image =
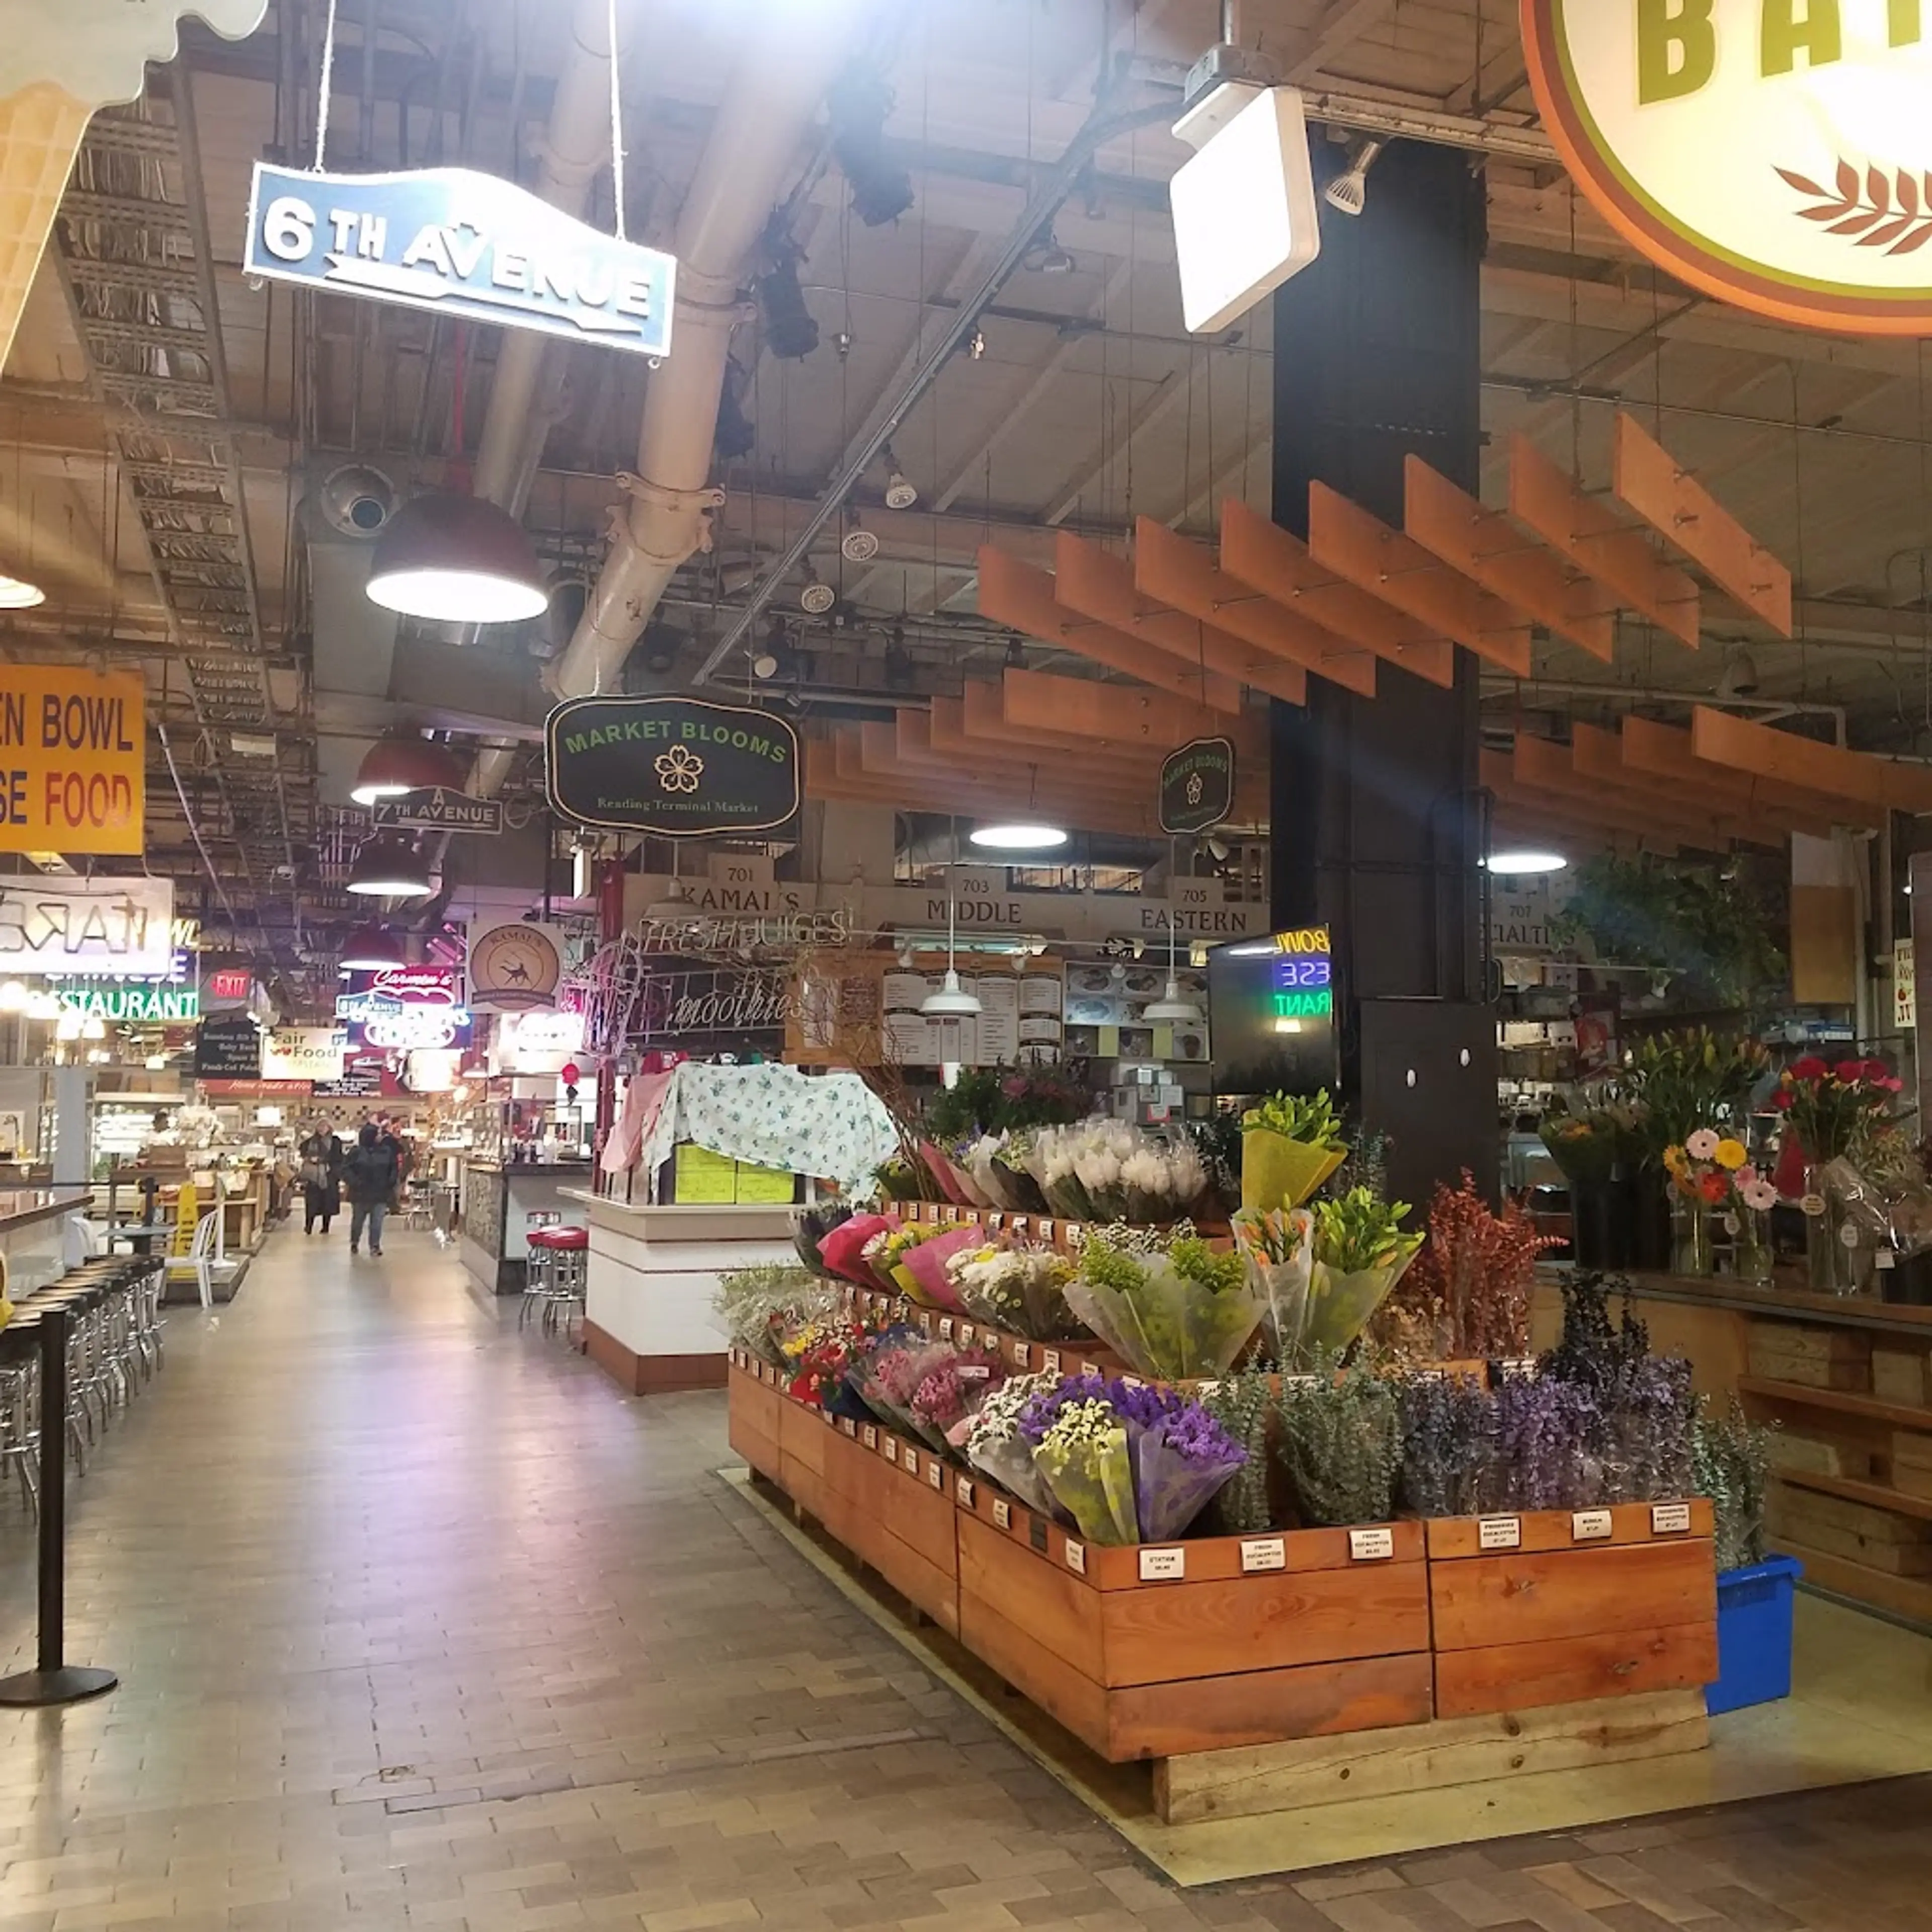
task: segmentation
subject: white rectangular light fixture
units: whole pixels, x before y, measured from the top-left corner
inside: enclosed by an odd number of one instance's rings
[[[1272,87],[1256,92],[1232,116],[1222,119],[1211,112],[1216,96],[1192,110],[1174,130],[1181,138],[1211,127],[1196,153],[1172,177],[1170,191],[1185,326],[1192,333],[1209,334],[1226,326],[1317,257],[1320,244],[1318,218],[1302,94],[1293,87]],[[1231,81],[1217,94],[1243,86]]]

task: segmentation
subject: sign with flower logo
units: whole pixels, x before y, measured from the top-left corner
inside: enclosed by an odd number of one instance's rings
[[[797,734],[788,721],[762,710],[677,696],[644,695],[567,700],[551,713],[547,728],[546,789],[551,806],[562,816],[584,825],[674,837],[766,831],[786,824],[800,808],[801,762]]]
[[[1224,736],[1195,740],[1172,752],[1163,762],[1160,782],[1159,805],[1162,830],[1172,835],[1205,833],[1225,821],[1232,810],[1235,782],[1235,748],[1232,741]]]
[[[1545,127],[1586,196],[1644,254],[1697,289],[1790,323],[1833,331],[1921,335],[1932,328],[1932,40],[1922,0],[1521,0],[1521,23],[1529,76]]]

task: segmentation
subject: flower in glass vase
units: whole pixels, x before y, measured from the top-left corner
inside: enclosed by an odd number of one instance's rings
[[[1870,1132],[1883,1124],[1903,1084],[1882,1060],[1844,1060],[1831,1066],[1814,1055],[1796,1060],[1784,1072],[1772,1103],[1787,1116],[1792,1129],[1808,1160],[1816,1164],[1858,1154]]]

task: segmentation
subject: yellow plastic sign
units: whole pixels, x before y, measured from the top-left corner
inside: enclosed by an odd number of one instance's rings
[[[0,851],[50,851],[65,854],[139,854],[143,850],[145,810],[145,684],[140,674],[96,674],[82,668],[0,664]]]

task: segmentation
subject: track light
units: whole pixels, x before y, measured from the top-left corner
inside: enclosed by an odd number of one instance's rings
[[[881,453],[888,470],[888,479],[884,497],[887,507],[896,511],[905,511],[914,506],[919,500],[917,489],[906,476],[890,442],[885,445]]]
[[[768,650],[761,652],[753,658],[751,667],[753,676],[760,682],[767,682],[776,676],[779,668],[779,660]]]
[[[840,546],[841,554],[848,561],[856,564],[870,563],[878,555],[880,547],[878,535],[864,528],[855,517],[842,538]]]
[[[1005,668],[1024,669],[1026,662],[1024,647],[1020,638],[1016,636],[1009,640],[1006,647],[1004,662]]]
[[[421,495],[406,503],[383,532],[375,548],[366,593],[372,602],[401,614],[436,621],[479,624],[526,620],[541,614],[547,607],[549,592],[528,533],[505,510],[488,501],[446,490]]]
[[[1372,136],[1365,138],[1358,146],[1348,169],[1331,181],[1323,190],[1323,200],[1338,212],[1356,218],[1364,212],[1366,196],[1366,178],[1369,171],[1388,144],[1383,139]]]
[[[1760,688],[1760,676],[1754,658],[1748,650],[1741,647],[1732,652],[1718,683],[1715,695],[1720,699],[1740,699],[1754,696]]]
[[[765,247],[771,266],[754,283],[754,295],[761,318],[766,348],[778,359],[804,359],[814,352],[820,343],[820,330],[804,299],[797,272],[803,251],[788,232],[767,232]]]
[[[1029,272],[1052,275],[1062,275],[1072,273],[1078,266],[1072,255],[1058,243],[1053,225],[1050,221],[1045,230],[1022,256],[1021,266]]]
[[[834,589],[819,578],[814,568],[808,562],[805,567],[805,581],[798,598],[801,607],[808,614],[822,616],[832,610],[838,601]]]
[[[976,325],[966,341],[966,352],[969,359],[976,362],[982,358],[986,352],[986,340],[983,332]]]
[[[894,220],[913,205],[914,193],[909,172],[892,164],[885,151],[884,124],[894,102],[892,92],[875,72],[857,67],[849,68],[832,91],[828,100],[832,151],[851,188],[851,208],[865,226],[877,226]]]

